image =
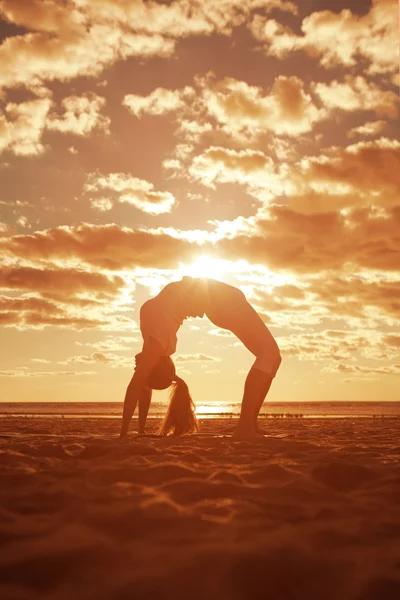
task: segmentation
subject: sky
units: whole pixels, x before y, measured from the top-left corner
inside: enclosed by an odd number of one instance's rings
[[[213,277],[240,287],[275,336],[284,359],[267,399],[271,401],[400,401],[400,257],[399,12],[397,0],[159,0],[0,0],[0,385],[2,401],[122,401],[141,344],[139,308],[166,284],[185,275]],[[178,374],[187,380],[195,402],[240,402],[244,380],[254,358],[231,333],[216,328],[206,319],[190,319],[183,323],[175,356]],[[166,393],[157,391],[156,398],[162,401]]]

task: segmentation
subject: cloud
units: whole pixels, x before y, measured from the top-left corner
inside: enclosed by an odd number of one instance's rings
[[[293,286],[274,286],[270,281],[266,287],[258,282],[248,286],[247,296],[267,322],[276,327],[302,330],[306,326],[318,325],[327,319],[342,324],[344,319],[348,330],[347,339],[355,335],[354,330],[359,331],[368,324],[375,337],[377,324],[388,326],[396,326],[396,319],[399,313],[400,304],[397,300],[400,293],[400,282],[395,275],[369,271],[360,269],[353,269],[355,275],[348,275],[346,270],[330,271],[321,270],[318,276],[303,275],[301,279],[302,289]],[[361,343],[359,338],[353,348],[354,352],[360,352],[365,356],[382,359],[384,355],[393,357],[393,349],[385,346],[383,339]],[[340,338],[347,337],[342,331],[331,331],[326,335],[333,338],[339,343]],[[315,336],[309,345],[316,350]],[[293,297],[290,290],[293,287],[298,297]],[[343,351],[348,351],[347,344],[343,344]],[[325,335],[320,330],[317,336]]]
[[[337,210],[365,206],[385,207],[398,205],[400,184],[400,142],[386,138],[382,138],[372,141],[362,141],[345,147],[335,146],[316,156],[306,156],[296,163],[292,164],[282,161],[276,162],[268,155],[256,150],[232,150],[221,147],[210,147],[201,154],[193,157],[187,172],[192,179],[213,188],[219,183],[237,183],[246,186],[248,192],[265,204],[276,203],[289,205],[293,209],[307,213]]]
[[[51,364],[52,361],[47,359],[41,358],[31,358],[30,361],[33,362],[41,364]]]
[[[220,360],[221,359],[217,358],[207,355],[199,353],[195,353],[197,354],[181,354],[177,355],[174,359],[174,361],[178,363],[183,362],[181,363],[190,362],[216,362]]]
[[[0,87],[12,88],[18,86],[37,88],[50,81],[67,81],[77,77],[99,77],[105,68],[130,57],[146,58],[155,57],[167,58],[173,55],[178,40],[193,36],[217,34],[230,35],[234,29],[247,21],[254,10],[268,11],[276,9],[297,13],[295,3],[276,0],[225,0],[223,5],[209,0],[195,4],[190,0],[178,0],[170,4],[137,0],[126,0],[122,3],[111,0],[77,0],[67,3],[61,3],[56,0],[0,0],[0,17],[13,24],[28,29],[27,33],[6,38],[0,47]]]
[[[33,327],[42,328],[45,326],[56,326],[80,330],[93,328],[110,323],[109,319],[101,319],[69,311],[62,308],[56,303],[40,298],[32,296],[24,296],[16,297],[0,296],[0,325],[17,327],[20,329],[28,329]]]
[[[89,96],[73,96],[64,98],[61,103],[65,113],[59,118],[55,112],[50,112],[55,103],[48,97],[17,103],[10,103],[6,104],[4,113],[0,112],[0,153],[6,150],[18,156],[36,156],[45,153],[45,147],[41,139],[46,130],[56,131],[78,135],[87,135],[95,129],[100,129],[108,133],[110,119],[100,114],[101,109],[105,103],[105,99],[93,94]]]
[[[400,375],[400,365],[390,365],[378,367],[373,367],[358,365],[353,365],[340,363],[329,369],[330,372],[336,372],[346,374],[351,374],[362,375],[366,376],[375,375],[379,376],[386,375]]]
[[[342,361],[346,361],[345,371],[356,372],[359,365],[354,365],[354,361],[360,362],[360,358],[371,360],[395,360],[396,352],[387,343],[381,332],[372,329],[366,330],[360,328],[355,330],[348,329],[344,331],[336,330],[321,330],[317,332],[306,333],[302,332],[279,337],[279,346],[284,357],[294,356],[299,360],[306,360],[325,364],[324,371],[334,372],[343,371],[344,366]],[[377,372],[384,374],[390,372],[379,366]]]
[[[77,260],[87,264],[106,269],[116,270],[139,267],[165,269],[175,269],[179,263],[192,260],[201,247],[198,243],[188,241],[183,237],[173,236],[162,231],[156,232],[121,227],[114,224],[97,226],[89,224],[84,224],[77,226],[63,226],[33,233],[29,235],[12,236],[0,238],[0,248],[2,252],[10,257],[32,261]]]
[[[83,22],[71,29],[65,28],[58,31],[58,35],[51,35],[45,32],[32,32],[7,38],[0,47],[0,63],[2,67],[0,74],[0,87],[11,88],[18,86],[25,86],[33,89],[42,86],[44,82],[59,81],[66,81],[79,77],[98,77],[104,69],[117,61],[133,56],[148,58],[153,56],[168,57],[174,52],[175,41],[156,34],[152,35],[127,31],[115,24],[89,22],[83,13]],[[34,30],[41,25],[33,17],[30,26]]]
[[[182,163],[193,152],[193,145],[206,138],[219,145],[224,140],[234,141],[239,144],[254,142],[260,137],[271,133],[280,136],[294,137],[311,132],[316,124],[326,119],[333,109],[317,106],[302,80],[295,76],[278,76],[268,89],[229,77],[216,81],[213,72],[203,77],[195,77],[194,86],[175,90],[156,88],[148,96],[126,95],[123,102],[137,118],[145,114],[156,116],[171,113],[177,126],[175,135],[184,142],[177,145],[173,156],[164,160],[164,167],[172,171],[172,176],[176,175],[182,167]],[[275,140],[274,144],[278,155],[279,140]],[[288,141],[285,152],[287,156],[290,151]]]
[[[386,121],[381,120],[379,121],[368,122],[360,126],[351,129],[348,134],[349,137],[355,137],[356,135],[367,136],[374,136],[378,135],[382,132],[386,125]]]
[[[252,86],[244,81],[228,78],[216,82],[210,73],[207,77],[195,79],[198,89],[197,96],[194,88],[188,86],[181,90],[169,90],[162,88],[156,88],[148,96],[128,95],[124,97],[123,103],[134,114],[139,117],[143,114],[158,115],[179,111],[179,132],[197,140],[198,136],[211,130],[211,124],[204,120],[204,115],[216,120],[218,124],[226,134],[234,136],[254,136],[270,131],[276,134],[293,136],[310,131],[315,123],[327,117],[327,111],[317,108],[310,95],[306,93],[303,81],[297,77],[280,76],[276,78],[269,92],[265,92],[261,86]],[[186,117],[182,123],[182,110]]]
[[[181,135],[189,144],[178,144],[175,150],[175,155],[183,159],[187,157],[192,152],[193,148],[190,144],[198,143],[203,136],[213,132],[213,127],[211,123],[207,122],[203,122],[190,117],[188,119],[182,118],[179,119],[179,126],[176,135],[180,137]]]
[[[279,76],[275,80],[268,94],[259,86],[252,86],[245,82],[230,78],[226,78],[214,84],[210,77],[198,81],[202,88],[202,103],[209,116],[214,117],[226,134],[235,135],[241,133],[245,135],[259,135],[267,131],[280,135],[296,136],[311,131],[314,124],[327,117],[327,111],[317,108],[310,95],[305,92],[303,81],[295,76]]]
[[[368,81],[360,75],[355,77],[351,76],[347,76],[342,84],[336,80],[326,83],[314,83],[312,86],[313,92],[318,95],[325,107],[329,109],[338,109],[349,112],[360,111],[374,111],[381,116],[387,116],[393,119],[397,119],[399,112],[399,101],[398,94],[389,90],[384,90],[377,85]]]
[[[134,366],[134,360],[132,356],[128,357],[122,357],[109,352],[108,353],[100,352],[95,352],[90,355],[82,355],[74,356],[70,357],[65,361],[60,362],[60,364],[101,364],[106,365],[112,368],[130,367],[133,368]]]
[[[52,269],[28,267],[9,267],[3,266],[0,272],[0,288],[10,290],[26,290],[38,292],[56,292],[64,295],[75,294],[81,292],[101,292],[105,294],[114,295],[126,284],[123,278],[115,275],[110,276],[100,273],[92,273],[75,269],[60,268],[58,269]]]
[[[400,218],[400,206],[389,208],[385,211],[377,211],[369,207],[350,210],[346,215],[336,211],[318,212],[307,214],[301,213],[286,206],[273,205],[268,209],[268,213],[248,222],[247,231],[243,229],[232,237],[219,239],[216,248],[220,257],[232,260],[246,260],[253,264],[261,264],[273,270],[288,270],[298,274],[307,273],[319,273],[346,268],[354,268],[375,269],[390,272],[397,272],[400,247],[400,236],[397,224]]]
[[[396,318],[400,313],[400,281],[395,279],[383,281],[370,281],[367,276],[355,275],[347,277],[335,277],[325,278],[312,282],[309,287],[309,292],[315,295],[316,301],[322,301],[329,311],[338,314],[346,314],[352,316],[365,316],[370,308],[372,308]]]
[[[297,14],[297,8],[295,3],[284,0],[224,0],[223,4],[217,3],[212,0],[206,0],[201,3],[194,3],[190,0],[177,0],[171,4],[157,3],[150,3],[139,0],[125,0],[122,6],[112,0],[98,0],[95,4],[89,0],[80,0],[80,4],[87,10],[91,20],[99,19],[112,21],[117,25],[123,25],[135,28],[140,24],[142,29],[149,34],[159,34],[173,37],[177,39],[197,35],[210,35],[215,32],[224,35],[230,35],[233,29],[245,23],[253,10],[263,10],[267,13],[275,9]]]
[[[291,1],[283,0],[270,0],[265,2],[263,7],[267,13],[272,11],[272,10],[276,9],[280,10],[284,12],[288,12],[294,15],[298,15],[298,9],[296,3]],[[263,3],[259,3],[261,4],[260,9]]]
[[[92,208],[101,212],[105,212],[110,211],[113,207],[113,203],[111,199],[110,198],[101,196],[102,197],[93,198],[89,198],[89,201]]]
[[[393,335],[385,335],[384,338],[384,342],[389,345],[395,348],[400,348],[400,336],[399,334],[395,334]]]
[[[400,142],[384,138],[378,140],[370,141],[362,141],[346,147],[334,147],[324,155],[304,158],[300,163],[300,168],[296,170],[293,180],[294,186],[297,187],[297,192],[304,187],[319,192],[325,193],[342,194],[345,200],[344,204],[348,206],[352,204],[347,195],[358,194],[358,198],[353,204],[354,206],[363,202],[377,206],[384,206],[398,205],[399,201],[400,177]]]
[[[250,85],[244,81],[228,78],[216,82],[213,74],[209,73],[206,77],[195,77],[195,87],[188,86],[183,89],[171,90],[156,88],[148,96],[128,95],[124,97],[123,104],[137,117],[147,114],[156,116],[174,112],[178,128],[175,134],[191,143],[197,143],[203,135],[215,136],[219,133],[239,141],[259,136],[269,132],[279,135],[294,136],[311,131],[314,125],[328,116],[326,109],[317,107],[310,94],[306,92],[304,82],[296,76],[287,77],[283,76],[277,77],[268,91],[259,86]],[[177,158],[184,158],[176,153]]]
[[[22,215],[17,219],[16,223],[21,227],[24,228],[31,228],[31,224],[29,222],[27,217]]]
[[[42,143],[42,136],[46,126],[46,120],[51,104],[51,100],[47,98],[43,98],[19,103],[8,103],[5,108],[5,113],[0,113],[0,152],[7,150],[18,156],[26,156],[39,155],[43,153],[45,149]]]
[[[154,190],[154,185],[144,180],[142,180],[124,173],[111,173],[105,177],[94,173],[89,175],[85,188],[85,192],[103,192],[107,190],[114,193],[118,202],[130,204],[134,206],[138,209],[149,214],[157,215],[170,212],[176,202],[174,196],[169,192],[160,192]],[[93,207],[103,210],[108,210],[112,200],[103,197],[99,199],[100,203],[96,202],[96,198],[90,200]]]
[[[219,337],[232,337],[235,335],[230,331],[225,329],[217,328],[210,328],[207,333],[210,335],[216,336]]]
[[[309,311],[309,304],[310,298],[306,298],[305,292],[302,292],[302,300],[295,299],[288,294],[283,292],[281,288],[277,287],[268,292],[263,291],[260,289],[256,289],[253,294],[254,301],[256,302],[262,312],[268,313],[275,312],[282,312],[286,311],[292,313],[298,314],[299,311],[305,312]]]
[[[400,250],[400,237],[397,224],[400,218],[400,206],[379,210],[370,207],[347,210],[343,212],[334,211],[302,213],[283,205],[271,205],[267,211],[247,220],[243,219],[239,227],[229,232],[225,229],[221,235],[217,230],[206,235],[202,244],[189,241],[190,233],[159,229],[148,231],[121,228],[116,225],[97,226],[85,224],[75,227],[60,227],[30,234],[9,236],[0,239],[0,247],[5,260],[43,261],[72,261],[112,270],[141,268],[148,269],[175,269],[182,263],[190,264],[200,254],[214,253],[221,259],[247,261],[251,264],[264,266],[273,270],[286,270],[297,274],[320,273],[352,268],[373,269],[388,273],[398,271],[398,254]],[[193,239],[200,239],[197,232]]]
[[[78,10],[73,5],[61,4],[55,0],[47,0],[44,2],[41,0],[0,0],[0,16],[7,21],[16,25],[22,27],[48,33],[55,33],[60,31],[79,31],[82,18]]]
[[[272,159],[260,151],[252,150],[232,150],[221,147],[210,147],[201,154],[194,157],[188,170],[189,174],[194,181],[199,181],[205,185],[215,188],[215,183],[238,183],[246,185],[253,189],[257,189],[268,184],[273,185],[278,182],[275,172],[275,167]]]
[[[13,369],[4,370],[0,371],[0,377],[42,377],[65,376],[91,376],[96,375],[96,371],[33,371],[24,366]]]
[[[347,361],[353,359],[359,352],[359,348],[357,345],[361,338],[351,332],[344,340],[343,338],[337,339],[328,337],[324,331],[317,333],[302,333],[295,335],[284,336],[279,338],[279,346],[283,357],[295,357],[299,360],[304,360],[327,364],[345,360]]]
[[[97,327],[110,328],[132,327],[134,324],[131,319],[123,317],[120,313],[131,309],[132,300],[125,292],[132,287],[132,281],[118,276],[84,271],[80,269],[55,267],[48,268],[41,264],[40,268],[27,266],[9,266],[3,265],[0,271],[0,289],[10,295],[0,296],[0,320],[4,325],[15,326],[21,329],[29,327],[58,326],[75,329],[80,329]],[[15,292],[24,292],[19,296],[15,296]]]
[[[193,98],[194,94],[194,89],[188,86],[181,90],[170,90],[162,88],[157,88],[151,92],[148,96],[143,96],[131,94],[125,95],[123,101],[123,105],[130,110],[131,113],[140,118],[143,114],[156,115],[162,115],[170,112],[174,112],[185,107],[187,102]]]
[[[80,136],[86,136],[95,129],[99,129],[109,133],[110,119],[101,114],[101,110],[105,104],[105,99],[95,94],[89,96],[85,95],[81,96],[72,96],[64,98],[61,103],[64,110],[64,115],[60,118],[53,112],[48,117],[46,125],[49,130],[65,133],[69,133]]]
[[[301,27],[302,35],[297,35],[289,28],[274,20],[259,14],[255,15],[249,24],[250,30],[255,39],[263,44],[266,54],[282,58],[295,51],[304,51],[312,57],[318,58],[321,65],[326,68],[332,68],[338,66],[353,67],[359,64],[360,57],[369,62],[367,70],[370,74],[383,73],[394,73],[398,67],[398,0],[373,0],[369,13],[363,16],[353,13],[348,8],[336,13],[327,10],[315,12],[303,19]]]
[[[88,342],[84,343],[78,341],[74,343],[78,346],[89,346],[94,349],[98,352],[107,354],[110,352],[129,352],[130,355],[132,355],[132,344],[137,342],[138,340],[136,337],[127,335],[123,336],[117,336],[113,335],[107,337],[104,339],[97,342]]]

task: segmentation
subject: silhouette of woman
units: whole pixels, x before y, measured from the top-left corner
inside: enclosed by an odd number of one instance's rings
[[[206,315],[214,325],[232,332],[256,358],[246,378],[239,421],[233,435],[234,439],[245,439],[260,436],[257,424],[258,414],[281,362],[281,357],[276,341],[260,317],[239,289],[222,282],[211,279],[197,279],[184,276],[181,281],[173,282],[165,286],[158,295],[143,304],[140,311],[140,327],[144,343],[142,352],[135,356],[135,371],[127,389],[124,404],[121,437],[126,435],[137,404],[139,405],[139,433],[143,433],[151,400],[152,390],[166,389],[172,385],[168,410],[160,431],[161,435],[181,435],[195,431],[197,426],[193,403],[187,384],[177,375],[171,356],[176,351],[177,333],[184,319],[191,317],[202,317]]]

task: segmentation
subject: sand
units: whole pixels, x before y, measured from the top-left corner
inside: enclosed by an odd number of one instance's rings
[[[286,434],[285,438],[268,437],[257,442],[233,442],[229,437],[137,438],[118,439],[119,421],[110,419],[6,418],[0,420],[0,596],[3,600],[170,599],[394,600],[400,598],[400,461],[399,420],[389,419],[322,420],[298,419],[265,420],[264,425],[269,435]],[[234,428],[233,420],[208,420],[201,423],[201,432],[228,434]]]

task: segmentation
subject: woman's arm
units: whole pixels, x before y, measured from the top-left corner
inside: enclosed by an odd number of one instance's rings
[[[120,437],[126,436],[128,432],[131,419],[136,408],[138,401],[146,388],[146,381],[148,376],[158,361],[162,354],[162,348],[159,342],[154,338],[150,338],[149,342],[144,346],[140,362],[138,363],[132,378],[127,388],[124,403],[122,423]]]

